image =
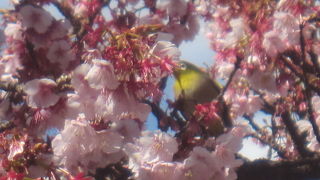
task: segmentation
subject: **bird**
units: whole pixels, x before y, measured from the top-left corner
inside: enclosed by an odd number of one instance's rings
[[[183,60],[179,60],[176,68],[174,68],[173,74],[175,79],[173,87],[174,91],[174,96],[176,104],[176,109],[179,110],[185,119],[188,120],[194,117],[194,112],[196,104],[202,104],[211,102],[214,99],[220,94],[222,87],[218,82],[210,78],[209,74],[195,65],[189,62]],[[223,129],[223,124],[220,120],[218,121],[212,121],[212,124],[206,127],[211,135],[215,136],[222,133]]]

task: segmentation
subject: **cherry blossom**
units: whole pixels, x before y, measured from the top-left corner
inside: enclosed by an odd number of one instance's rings
[[[182,179],[182,174],[183,172],[182,165],[183,167],[182,163],[174,162],[176,163],[164,162],[157,162],[159,163],[155,163],[150,170],[149,174],[148,174],[149,176],[140,179],[146,179],[151,178],[157,180],[177,180]]]
[[[27,102],[30,107],[35,108],[45,108],[56,104],[58,101],[60,97],[54,92],[54,88],[57,86],[55,82],[53,80],[49,79],[35,79],[26,83],[24,87],[24,91],[27,95]]]
[[[112,90],[116,89],[119,85],[119,83],[114,73],[114,69],[112,65],[106,61],[102,60],[93,60],[93,65],[85,77],[85,78],[88,82],[90,87],[97,89],[107,88],[108,89]]]
[[[10,74],[11,74],[15,75],[17,71],[23,69],[23,67],[20,60],[18,55],[16,54],[10,54],[2,56],[1,61],[0,67],[1,65],[3,68],[3,73]]]
[[[173,60],[179,60],[181,54],[179,50],[175,45],[168,41],[158,41],[152,48],[150,52],[150,53],[155,55],[161,58],[165,58],[165,56]]]
[[[279,53],[283,52],[287,47],[285,43],[284,44],[278,35],[277,32],[273,31],[270,31],[264,34],[264,38],[262,46],[264,47],[267,53],[270,57],[274,57]],[[283,43],[278,43],[281,42]]]
[[[299,25],[298,18],[293,16],[292,14],[284,12],[277,12],[273,14],[275,19],[273,23],[273,27],[276,32],[281,34],[278,34],[278,35],[282,40],[286,40],[283,42],[286,42],[288,46],[292,46],[300,44],[299,43]]]
[[[161,0],[157,5],[159,9],[162,9],[167,11],[168,15],[173,17],[178,16],[184,16],[187,12],[187,10],[188,6],[186,1],[184,0],[168,1],[170,0]],[[178,7],[180,8],[175,8]]]
[[[216,73],[215,73],[217,77],[224,79],[228,78],[232,72],[234,68],[234,64],[223,61],[222,62],[218,64],[218,62],[215,67],[216,71]]]
[[[19,12],[19,13],[22,20],[22,24],[28,28],[31,28],[35,30],[36,32],[41,33],[45,33],[48,29],[52,23],[53,19],[53,17],[46,11],[40,8],[35,7],[31,5],[26,5],[22,7],[21,8]]]
[[[217,161],[213,155],[208,151],[205,149],[201,147],[195,147],[188,158],[184,160],[183,165],[184,173],[184,178],[181,179],[188,179],[190,178],[199,180],[202,179],[207,180],[212,179],[217,172],[220,168]]]
[[[93,171],[99,167],[103,167],[109,164],[116,162],[121,159],[123,155],[120,152],[123,141],[123,137],[118,133],[111,131],[102,131],[98,132],[93,129],[89,124],[82,120],[81,116],[78,120],[68,120],[65,122],[65,126],[61,133],[54,138],[52,142],[55,163],[62,165],[67,169],[72,172],[77,172],[79,168],[85,172],[89,170]]]
[[[24,151],[24,147],[25,143],[22,139],[20,142],[15,142],[11,144],[10,148],[10,152],[8,156],[8,160],[12,160],[16,157],[14,156],[18,156],[18,155],[23,153]]]
[[[23,33],[22,28],[20,24],[10,23],[8,24],[7,25],[4,31],[4,32],[7,37],[10,37],[15,40],[23,40]]]
[[[139,123],[134,120],[130,119],[120,119],[122,120],[115,121],[115,122],[113,125],[114,130],[118,132],[125,138],[124,141],[127,142],[133,142],[135,138],[137,138],[140,136],[141,132],[141,128],[139,127]]]
[[[165,133],[160,132],[154,133],[148,131],[144,131],[139,139],[135,140],[134,145],[133,143],[129,143],[125,145],[125,151],[129,157],[129,166],[134,172],[136,177],[144,176],[140,174],[144,172],[146,168],[151,168],[153,163],[163,161],[172,161],[173,155],[177,150],[178,145],[174,138],[169,135]]]
[[[320,97],[318,96],[313,96],[312,99],[312,105],[315,112],[315,114],[314,114],[316,118],[316,122],[319,126],[320,122]]]
[[[62,69],[64,69],[68,66],[70,62],[74,60],[74,55],[72,51],[71,52],[71,47],[68,42],[67,42],[64,40],[61,40],[53,42],[47,54],[47,58],[48,58],[50,62],[54,63],[58,63]]]
[[[122,0],[118,1],[90,0],[39,0],[27,1],[12,0],[12,9],[1,9],[0,48],[0,161],[0,179],[127,179],[150,180],[235,180],[268,179],[270,175],[284,179],[298,172],[305,179],[315,178],[320,150],[320,97],[320,78],[319,3],[314,0],[249,1],[203,0]],[[171,78],[182,55],[179,45],[184,42],[193,40],[200,31],[200,27],[205,29],[214,57],[212,66],[207,67],[211,78],[222,84],[220,93],[213,101],[195,106],[196,112],[191,117],[183,117],[177,106],[178,100],[172,98],[167,89],[171,88]],[[246,138],[269,150],[268,156],[261,160],[248,160],[238,154]],[[150,131],[147,121],[154,116],[158,130]],[[216,124],[223,126],[223,132],[215,133]],[[56,15],[50,8],[59,11],[59,20],[55,19]],[[277,167],[277,171],[264,171],[260,166],[267,169]]]
[[[263,72],[257,70],[253,72],[252,75],[249,76],[249,81],[253,89],[258,90],[268,91],[274,93],[278,92],[276,83],[276,79],[274,73],[272,72],[267,72],[269,71]]]

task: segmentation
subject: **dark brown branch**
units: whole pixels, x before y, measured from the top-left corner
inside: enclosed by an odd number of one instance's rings
[[[319,89],[313,85],[311,84],[306,80],[305,79],[301,71],[300,73],[299,70],[295,69],[297,68],[296,65],[295,65],[286,58],[289,57],[290,59],[290,55],[286,54],[282,54],[280,57],[280,58],[284,63],[286,66],[287,67],[299,78],[300,78],[301,81],[305,82],[305,84],[307,84],[309,88],[316,92],[319,96],[320,94],[320,89]]]
[[[234,65],[234,68],[230,75],[230,76],[226,84],[223,88],[219,96],[218,97],[218,98],[220,102],[223,98],[223,96],[231,83],[236,72],[240,67],[241,62],[243,58],[237,56],[237,59]]]
[[[74,32],[77,36],[77,38],[81,43],[81,41],[86,34],[87,33],[86,26],[91,27],[94,21],[94,20],[101,11],[103,7],[109,5],[110,1],[111,0],[100,0],[101,4],[101,7],[100,5],[93,14],[92,16],[88,17],[87,21],[84,21],[84,19],[81,19],[74,17],[72,13],[73,11],[71,7],[68,7],[67,3],[63,2],[62,3],[56,2],[52,2],[54,6],[56,6],[59,11],[70,21],[74,28]]]
[[[99,168],[97,169],[95,174],[89,174],[92,175],[97,180],[104,180],[108,179],[119,180],[126,180],[130,179],[130,176],[132,176],[132,172],[127,168],[124,165],[128,163],[124,160],[116,164],[112,164],[104,168]]]
[[[79,30],[80,32],[81,26],[81,22],[72,15],[73,10],[72,9],[72,8],[67,6],[67,2],[64,2],[60,3],[57,1],[53,1],[52,3],[59,11],[63,16],[69,20],[72,25],[74,29],[73,30],[75,34],[77,34]]]
[[[306,98],[308,109],[307,108],[308,112],[309,120],[312,126],[313,130],[314,133],[318,142],[320,143],[320,134],[318,125],[317,125],[315,120],[312,106],[311,101],[311,97],[310,86],[308,81],[306,72],[303,69],[303,74],[304,78],[302,79],[304,84],[305,84],[305,88],[304,93]],[[303,25],[300,25],[300,47],[302,54],[302,61],[304,65],[306,62],[305,44],[305,40],[303,34]],[[314,67],[317,67],[318,64],[314,64]]]
[[[218,99],[219,103],[220,103],[222,119],[225,127],[232,127],[232,121],[230,117],[229,108],[223,98],[223,97],[225,93],[232,81],[235,74],[240,67],[241,62],[243,58],[237,56],[237,61],[235,62],[235,66],[226,84],[221,91],[217,99]]]
[[[261,129],[259,127],[252,119],[252,118],[247,115],[242,116],[248,121],[251,126],[255,131],[260,132]]]
[[[313,109],[311,102],[311,97],[310,90],[308,89],[306,89],[307,103],[308,108],[307,109],[310,123],[311,123],[313,130],[314,133],[318,142],[320,143],[320,135],[319,128],[317,124],[314,116]]]
[[[307,144],[304,137],[299,134],[298,131],[298,130],[290,115],[290,113],[286,111],[287,112],[283,112],[281,115],[282,120],[286,127],[292,139],[297,150],[302,157],[309,157],[313,155],[315,154],[311,152],[304,146]]]
[[[157,118],[158,124],[158,128],[159,128],[163,131],[167,131],[168,127],[164,127],[161,125],[161,121],[168,116],[166,114],[159,106],[159,105],[152,102],[148,100],[144,100],[143,103],[147,104],[151,107],[153,115]]]
[[[301,159],[290,161],[280,161],[274,162],[276,161],[262,160],[258,160],[251,162],[245,162],[243,166],[240,167],[237,171],[238,176],[238,180],[258,180],[256,179],[263,180],[301,180],[311,178],[320,178],[320,172],[319,170],[320,166],[320,158],[319,157],[315,158],[311,158]]]
[[[246,115],[245,114],[244,118],[248,120],[248,121],[251,126],[258,134],[251,134],[250,136],[257,139],[262,143],[268,146],[274,150],[278,155],[280,157],[284,159],[287,159],[285,151],[277,144],[276,143],[274,137],[266,137],[265,138],[266,134],[262,134],[262,137],[258,135],[262,133],[262,132],[261,128],[255,123],[253,122],[252,118]],[[274,133],[274,129],[272,129],[273,134]],[[274,114],[274,111],[273,112]]]
[[[308,53],[310,56],[310,58],[313,64],[315,69],[316,69],[315,73],[318,78],[320,78],[320,64],[318,60],[316,59],[318,58],[316,54],[312,51],[308,51]]]

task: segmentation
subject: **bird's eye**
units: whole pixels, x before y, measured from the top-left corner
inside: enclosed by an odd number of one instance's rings
[[[187,67],[186,64],[182,63],[180,63],[180,69],[182,70],[186,70]]]

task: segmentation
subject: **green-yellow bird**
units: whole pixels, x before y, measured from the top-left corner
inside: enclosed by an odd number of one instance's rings
[[[210,102],[219,95],[222,87],[219,83],[211,79],[207,73],[191,63],[184,61],[179,61],[178,67],[174,71],[175,82],[174,83],[174,90],[175,98],[178,103],[177,108],[183,115],[187,120],[193,117],[193,113],[197,104],[201,104]],[[223,132],[223,126],[221,121],[215,121],[207,128],[210,135],[217,136]]]

